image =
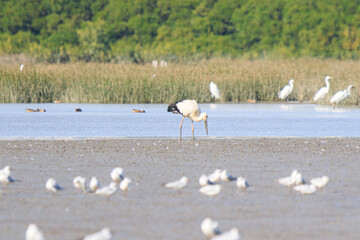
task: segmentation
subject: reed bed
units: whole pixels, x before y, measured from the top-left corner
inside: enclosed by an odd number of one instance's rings
[[[5,64],[0,64],[0,103],[47,103],[57,101],[68,103],[168,103],[184,99],[194,99],[201,103],[214,102],[209,91],[209,84],[212,80],[219,86],[221,98],[218,102],[245,102],[250,99],[259,102],[278,102],[277,93],[292,77],[295,81],[294,89],[289,99],[300,101],[310,102],[316,91],[325,85],[324,80],[325,75],[331,75],[329,94],[320,103],[329,104],[329,100],[335,92],[345,89],[349,85],[360,86],[360,61],[322,60],[318,59],[246,60],[214,59],[199,62],[177,63],[169,63],[167,67],[154,68],[150,63],[144,65],[130,64],[88,63],[53,64],[26,64],[23,71],[19,72],[19,65]],[[351,96],[341,104],[349,105],[359,105],[359,95],[356,89],[351,92]]]

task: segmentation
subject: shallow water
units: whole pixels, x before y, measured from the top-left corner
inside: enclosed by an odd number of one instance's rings
[[[166,104],[0,104],[0,138],[48,138],[71,137],[80,138],[103,137],[155,137],[174,138],[179,136],[179,125],[182,119],[180,115],[168,113]],[[325,106],[310,104],[201,104],[201,110],[209,115],[208,121],[209,137],[256,137],[260,136],[271,137],[323,137],[327,136],[344,137],[360,137],[360,129],[358,125],[360,118],[360,109],[354,108],[334,108],[330,106]],[[204,123],[194,123],[196,137],[206,137]],[[191,137],[191,120],[185,119],[183,126],[183,135],[186,139]],[[26,108],[45,108],[47,112],[25,112]],[[146,110],[146,113],[132,113],[133,108]],[[83,112],[75,112],[75,108],[81,108]]]

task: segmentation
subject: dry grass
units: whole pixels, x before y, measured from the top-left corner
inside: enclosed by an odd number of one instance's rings
[[[333,77],[330,83],[330,92],[321,103],[327,103],[332,95],[336,92],[344,89],[349,85],[360,86],[358,77],[360,73],[360,61],[347,61],[308,59],[286,60],[239,60],[215,59],[196,63],[190,62],[186,64],[170,63],[164,68],[153,68],[151,63],[145,65],[123,64],[78,63],[51,65],[27,63],[22,73],[19,72],[19,64],[0,64],[0,102],[7,103],[52,102],[56,100],[65,102],[88,103],[167,103],[183,99],[195,99],[200,102],[212,102],[209,90],[209,81],[213,81],[219,86],[221,97],[221,102],[245,102],[249,99],[260,101],[272,102],[277,101],[277,93],[291,78],[295,79],[293,94],[289,95],[291,100],[310,101],[317,90],[324,85],[324,76],[329,75]],[[344,103],[350,105],[358,105],[359,97],[356,88]]]

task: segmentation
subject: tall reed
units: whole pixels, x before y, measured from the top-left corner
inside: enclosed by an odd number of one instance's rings
[[[57,101],[79,103],[167,103],[184,99],[194,99],[202,103],[215,101],[210,97],[209,86],[210,81],[214,81],[219,87],[221,98],[219,102],[245,102],[249,99],[266,102],[278,102],[277,93],[291,78],[295,79],[294,89],[290,96],[290,100],[310,101],[317,90],[324,86],[324,75],[332,76],[329,94],[320,102],[326,104],[334,93],[345,88],[349,85],[360,86],[360,61],[350,61],[307,59],[277,60],[244,60],[215,59],[194,63],[169,63],[167,67],[154,68],[150,63],[144,65],[130,64],[86,63],[56,64],[26,64],[21,74],[18,65],[10,64],[0,64],[0,103],[41,103]],[[359,105],[359,95],[356,89],[351,92],[351,96],[342,104]]]

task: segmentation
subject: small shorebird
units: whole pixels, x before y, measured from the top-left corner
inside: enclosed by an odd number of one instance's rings
[[[297,191],[298,191],[303,194],[312,194],[316,192],[316,186],[312,184],[304,184],[296,186],[293,188]]]
[[[220,181],[221,177],[221,169],[216,169],[212,174],[208,175],[208,180],[214,183],[216,183]]]
[[[245,178],[239,177],[238,176],[236,183],[236,184],[238,188],[242,188],[243,189],[248,187],[249,185]]]
[[[47,181],[45,187],[46,185],[46,189],[54,193],[58,192],[57,191],[62,189],[57,183],[55,179],[51,178],[50,177]]]
[[[320,177],[311,179],[310,183],[317,187],[317,188],[321,188],[325,186],[329,181],[329,177],[327,176],[322,176],[324,177]]]
[[[103,187],[96,190],[95,194],[107,197],[107,201],[109,201],[109,197],[117,191],[117,184],[116,182],[112,182],[108,185]]]
[[[114,168],[111,173],[110,176],[111,174],[111,179],[115,182],[120,183],[121,181],[124,177],[124,170],[120,167],[116,167],[118,168]]]
[[[201,230],[206,237],[210,239],[214,237],[215,235],[219,235],[221,233],[219,229],[218,228],[218,222],[214,221],[210,218],[206,218],[202,221],[201,226]]]
[[[233,181],[237,179],[236,177],[233,177],[230,173],[229,174],[225,168],[221,173],[221,176],[220,177],[222,181],[227,182]]]
[[[33,224],[29,224],[29,225],[25,233],[25,240],[45,240],[45,239],[42,232],[39,229],[37,225]]]
[[[208,196],[212,196],[211,197],[215,196],[219,194],[221,190],[221,185],[215,184],[217,185],[207,185],[199,189],[200,192]]]
[[[11,173],[11,167],[9,166],[5,166],[4,168],[0,170],[0,182],[1,182],[3,186],[7,186],[9,183],[14,182],[16,181],[12,178]]]
[[[82,190],[83,194],[84,193],[86,192],[85,188],[86,178],[81,176],[78,176],[73,179],[73,184],[75,188]]]
[[[112,235],[109,229],[110,228],[103,228],[101,231],[94,233],[90,235],[85,236],[83,239],[84,240],[110,240],[112,237]]]
[[[100,184],[97,178],[96,177],[92,177],[90,181],[89,186],[90,192],[95,192],[100,186]]]
[[[180,190],[186,186],[188,182],[188,178],[186,176],[182,176],[184,177],[181,177],[181,179],[176,181],[170,182],[166,184],[165,185],[166,188],[170,188],[178,190]]]
[[[230,230],[219,235],[212,238],[211,240],[240,240],[241,237],[239,232],[237,228],[234,228]]]
[[[131,183],[131,179],[126,177],[121,181],[119,188],[123,191],[127,191],[129,187],[129,186]]]

